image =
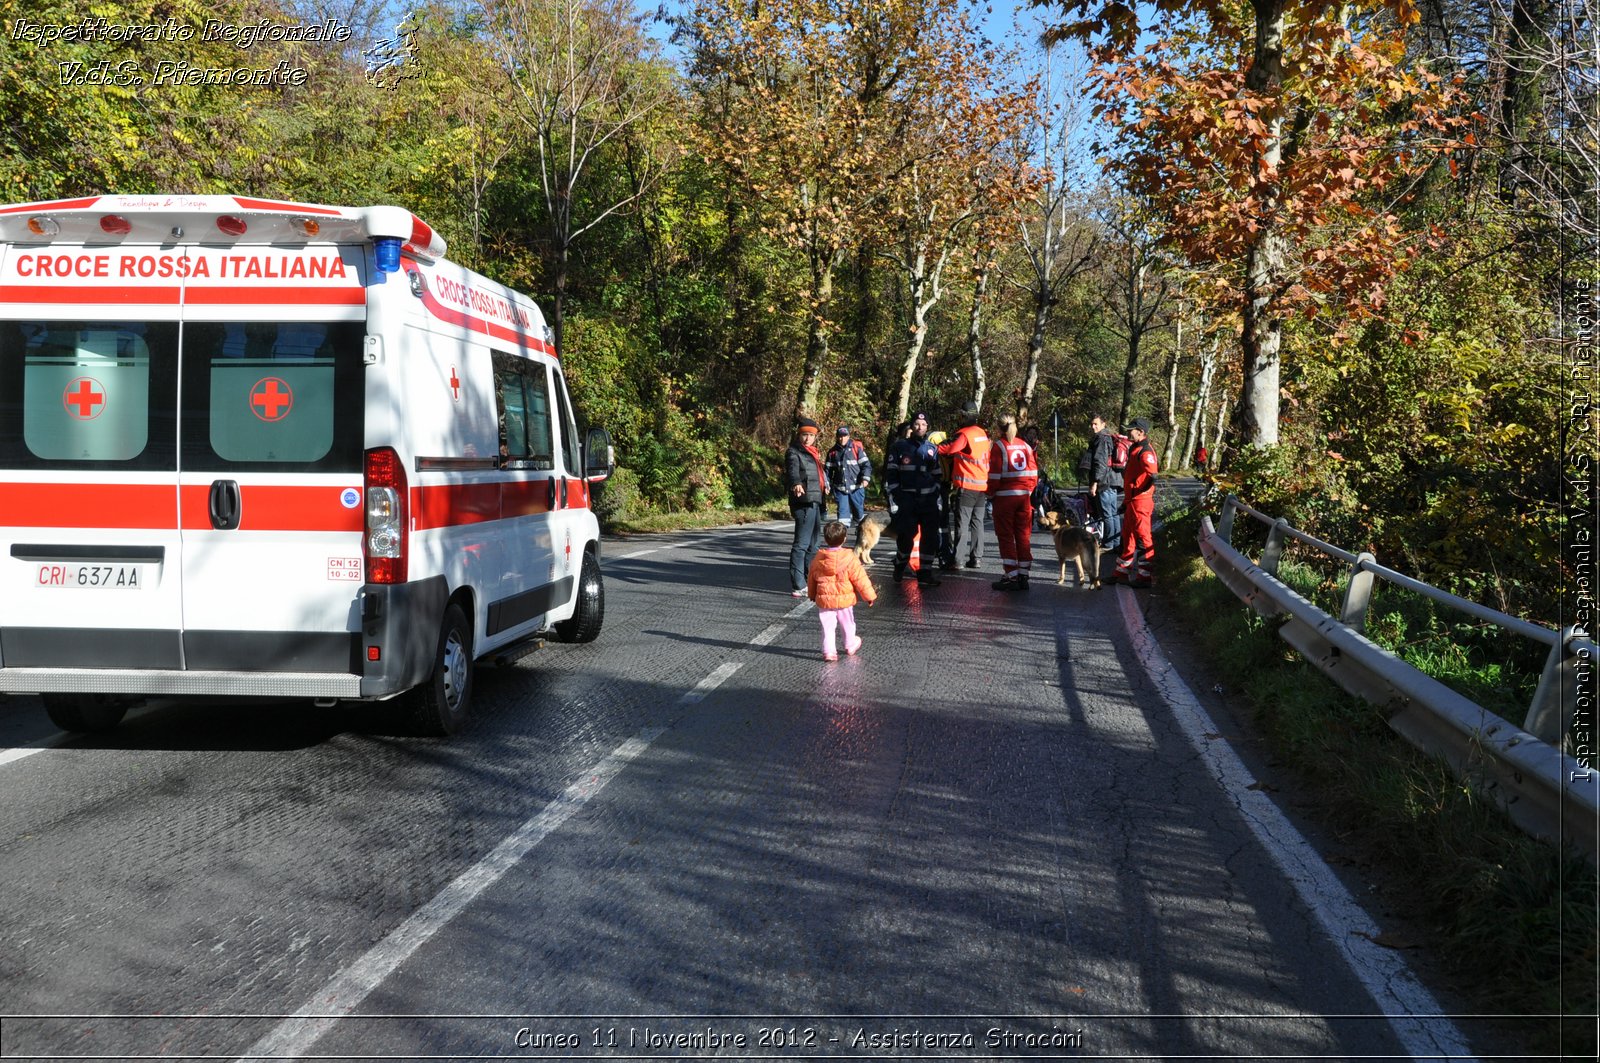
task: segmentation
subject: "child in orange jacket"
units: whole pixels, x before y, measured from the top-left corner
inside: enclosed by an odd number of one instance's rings
[[[842,627],[845,641],[845,653],[852,655],[859,651],[862,640],[856,636],[853,609],[859,595],[871,607],[877,594],[854,551],[843,547],[847,532],[846,525],[836,520],[824,526],[823,535],[826,547],[818,552],[808,571],[808,595],[817,605],[822,628],[822,654],[825,661],[837,661],[835,627]]]

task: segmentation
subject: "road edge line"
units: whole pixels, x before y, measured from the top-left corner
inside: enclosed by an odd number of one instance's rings
[[[1400,955],[1373,942],[1380,929],[1323,859],[1264,791],[1247,789],[1256,780],[1226,739],[1206,739],[1204,735],[1222,733],[1173,665],[1146,622],[1133,589],[1117,587],[1118,603],[1132,648],[1155,689],[1160,693],[1197,754],[1233,801],[1256,839],[1267,851],[1389,1023],[1398,1040],[1412,1058],[1447,1058],[1477,1063],[1464,1037]]]

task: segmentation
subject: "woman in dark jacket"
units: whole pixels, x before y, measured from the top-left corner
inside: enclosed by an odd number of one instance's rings
[[[823,457],[816,445],[818,425],[813,419],[803,417],[799,419],[797,432],[786,453],[785,488],[795,525],[794,537],[790,557],[792,597],[802,598],[807,596],[807,576],[810,565],[820,546],[821,520],[828,488],[823,470]]]

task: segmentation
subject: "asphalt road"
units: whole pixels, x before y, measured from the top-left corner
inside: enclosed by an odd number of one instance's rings
[[[31,697],[0,702],[0,1058],[668,1058],[891,1058],[1404,1058],[1431,1035],[1393,1024],[1307,892],[1251,826],[1252,815],[1203,758],[1135,654],[1119,590],[1056,587],[1048,558],[1027,594],[997,594],[998,558],[990,537],[984,566],[929,589],[889,581],[887,539],[877,552],[878,606],[859,609],[862,655],[823,663],[815,612],[787,595],[787,527],[764,525],[606,543],[606,629],[590,646],[553,645],[507,668],[479,670],[475,726],[449,741],[407,737],[380,708],[324,710],[297,703],[153,704],[101,739],[61,739]]]

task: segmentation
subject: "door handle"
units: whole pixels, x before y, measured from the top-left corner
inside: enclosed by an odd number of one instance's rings
[[[242,509],[242,499],[238,482],[231,480],[216,480],[211,486],[209,497],[209,509],[212,526],[219,530],[233,530],[239,526]]]

